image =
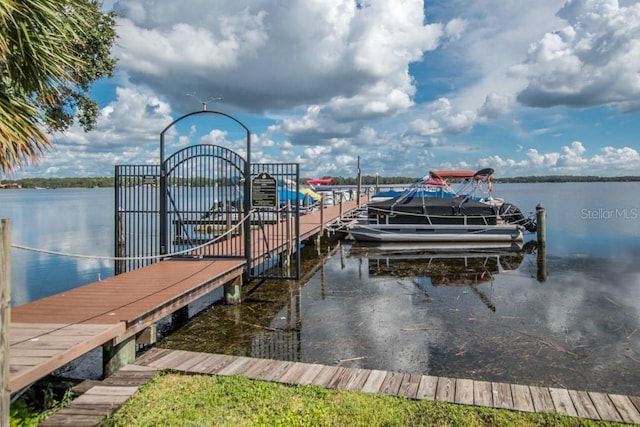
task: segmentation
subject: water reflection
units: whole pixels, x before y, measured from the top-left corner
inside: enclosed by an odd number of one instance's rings
[[[538,281],[538,253],[532,248],[510,251],[482,251],[472,250],[451,252],[378,248],[336,244],[332,247],[307,248],[303,255],[307,276],[301,282],[265,282],[251,293],[240,306],[216,305],[164,341],[161,346],[229,354],[474,379],[632,394],[640,393],[639,313],[633,302],[639,297],[640,269],[631,256],[611,271],[611,261],[589,257],[550,258],[547,263],[550,281]]]

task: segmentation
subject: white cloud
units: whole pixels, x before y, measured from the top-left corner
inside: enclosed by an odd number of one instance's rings
[[[452,40],[456,40],[462,37],[467,25],[467,21],[463,19],[459,18],[454,18],[446,24],[444,31],[447,37]]]
[[[159,134],[172,120],[170,106],[152,94],[141,92],[133,88],[116,88],[116,98],[100,110],[95,131],[86,133],[77,124],[63,134],[58,133],[51,135],[52,149],[44,154],[37,164],[24,168],[16,174],[17,177],[33,173],[59,177],[76,176],[112,176],[116,164],[140,164],[157,163],[159,159],[158,146]]]
[[[559,10],[558,15],[568,26],[546,34],[530,48],[526,62],[512,69],[514,74],[524,77],[528,80],[528,85],[518,96],[518,100],[526,105],[540,107],[559,105],[586,107],[607,104],[617,105],[621,110],[633,110],[639,108],[640,82],[640,4],[636,3],[621,7],[617,0],[570,0]]]
[[[499,156],[492,156],[480,159],[479,166],[484,167],[493,167],[502,172],[505,176],[522,175],[559,174],[563,175],[580,174],[607,176],[634,175],[640,167],[640,151],[629,147],[617,148],[609,146],[603,147],[598,154],[589,156],[582,142],[574,141],[568,146],[564,146],[557,152],[540,153],[537,149],[529,149],[526,153],[526,158],[520,160],[504,159]]]
[[[117,51],[122,67],[127,70],[133,82],[141,82],[166,95],[172,104],[185,104],[184,94],[195,91],[202,97],[222,95],[227,105],[254,111],[288,108],[340,99],[349,101],[354,109],[378,114],[401,107],[405,109],[414,90],[407,71],[409,63],[421,60],[425,52],[436,48],[443,31],[441,24],[424,25],[423,3],[419,0],[391,0],[377,1],[360,9],[353,0],[313,1],[291,1],[284,7],[277,2],[244,0],[232,2],[192,0],[187,4],[162,0],[124,0],[119,2],[122,17],[119,21],[119,47]]]
[[[285,6],[277,0],[186,0],[178,3],[165,0],[121,0],[114,4],[119,13],[117,48],[118,63],[115,99],[104,102],[97,130],[86,134],[76,127],[54,138],[55,150],[47,154],[33,174],[73,175],[75,171],[93,171],[93,175],[111,175],[114,163],[157,163],[159,132],[180,114],[198,109],[204,101],[210,108],[230,114],[247,124],[253,134],[253,161],[300,161],[304,175],[352,175],[358,156],[364,168],[392,175],[420,176],[426,169],[443,165],[467,165],[469,169],[492,160],[504,166],[511,176],[520,173],[591,173],[591,167],[599,165],[604,175],[625,173],[634,163],[635,143],[631,137],[638,126],[624,123],[621,112],[635,109],[638,86],[638,3],[594,0],[541,0],[528,4],[525,14],[520,3],[497,0],[462,1],[380,0],[365,3],[348,0],[290,0]],[[199,141],[216,141],[244,151],[243,138],[224,129],[209,129],[194,121],[189,129],[170,130],[167,143],[172,150]],[[570,144],[566,150],[547,149],[551,143],[560,146],[568,141],[586,141],[592,152],[605,144],[610,145],[592,156]],[[594,111],[560,107],[556,105],[614,105],[618,107]],[[529,108],[525,103],[549,108]]]

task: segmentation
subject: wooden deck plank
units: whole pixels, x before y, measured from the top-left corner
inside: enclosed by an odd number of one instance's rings
[[[20,342],[14,342],[9,351],[10,369],[9,390],[14,392],[38,380],[82,355],[124,333],[125,329],[124,322],[113,325],[92,325],[88,327],[94,335],[88,335],[80,333],[73,339],[65,341],[65,346],[61,348],[54,342],[60,337],[53,336],[54,343],[50,342],[48,335],[33,337],[28,341]],[[30,360],[31,364],[27,365],[19,365],[21,358],[13,355],[14,350],[19,349],[23,351],[31,349],[44,349],[49,350],[59,348],[57,352],[48,358],[34,358]],[[11,324],[10,336],[20,329],[20,323]],[[77,325],[72,329],[77,332],[83,329],[83,325]]]
[[[278,363],[273,364],[273,368],[266,372],[264,378],[266,381],[281,382],[281,378],[286,372],[288,370],[294,365],[294,362],[286,361],[275,361]]]
[[[237,373],[241,373],[244,367],[252,363],[252,358],[242,356],[238,356],[235,360],[225,366],[221,369],[217,371],[217,375],[229,376]]]
[[[437,382],[436,393],[435,399],[439,401],[454,403],[455,401],[455,380],[447,377],[439,377]]]
[[[553,388],[549,387],[549,392],[555,408],[557,412],[567,415],[572,416],[577,416],[577,412],[574,406],[570,396],[567,389],[563,389]]]
[[[344,389],[354,373],[350,368],[342,367],[338,367],[334,374],[326,385],[327,388],[336,389]]]
[[[548,388],[535,386],[531,386],[529,387],[531,394],[534,407],[536,412],[555,412],[555,407]]]
[[[535,412],[535,411],[531,394],[529,387],[524,385],[511,384],[512,393],[514,408],[516,410],[526,412]]]
[[[474,381],[473,391],[474,405],[479,406],[493,407],[493,393],[492,386],[491,382],[485,381]]]
[[[456,379],[455,388],[455,403],[459,404],[474,405],[474,384],[473,380],[467,379]]]
[[[572,390],[568,390],[569,394],[576,410],[577,416],[584,418],[588,418],[597,420],[601,419],[587,392]]]
[[[261,359],[254,359],[254,362],[244,370],[243,374],[249,378],[254,379],[259,379],[265,370],[267,370],[272,361],[271,359],[265,359],[259,358]]]
[[[366,382],[371,372],[371,369],[353,368],[355,374],[351,378],[347,384],[345,385],[345,389],[350,390],[361,390]]]
[[[398,392],[399,395],[405,397],[412,399],[416,399],[422,376],[419,374],[405,374],[402,383]]]
[[[588,392],[588,394],[599,415],[601,419],[607,421],[611,421],[622,422],[622,418],[611,400],[607,394],[598,392]]]
[[[404,374],[396,372],[387,372],[387,373],[379,389],[379,393],[397,396],[399,390],[402,383]]]
[[[264,359],[264,362],[261,362],[259,365],[250,367],[245,371],[245,375],[249,376],[249,378],[261,380],[265,380],[269,373],[273,370],[279,365],[280,361],[272,359]]]
[[[298,380],[298,384],[311,384],[323,369],[323,365],[312,363],[307,363],[305,372],[299,376]]]
[[[300,362],[294,362],[292,367],[284,374],[282,376],[280,380],[281,382],[289,384],[299,384],[299,379],[309,368],[308,364]]]
[[[513,410],[514,406],[512,392],[510,384],[498,382],[492,382],[491,385],[492,385],[493,403],[494,407]]]
[[[609,397],[624,422],[629,423],[640,424],[640,412],[636,409],[634,405],[628,397],[623,395],[615,394],[609,394]]]
[[[331,366],[324,366],[316,376],[313,381],[314,384],[325,387],[331,380],[337,371],[339,367]]]
[[[173,369],[184,360],[186,354],[189,354],[185,351],[181,350],[174,350],[167,352],[163,352],[160,356],[153,359],[148,362],[148,366],[151,366],[160,369]]]
[[[636,409],[640,412],[640,396],[628,396],[630,400],[634,405]]]
[[[193,372],[193,367],[197,366],[201,363],[205,362],[210,356],[209,354],[203,353],[198,352],[183,358],[182,362],[176,362],[173,368],[178,371]]]
[[[233,356],[218,354],[213,357],[209,359],[206,359],[198,364],[197,366],[201,368],[203,373],[210,374],[215,374],[229,364],[233,362],[234,358]]]
[[[378,393],[385,379],[386,375],[386,371],[377,370],[373,369],[370,373],[366,381],[361,390],[361,391],[369,393]]]
[[[417,399],[422,399],[435,400],[437,385],[438,381],[438,377],[434,376],[426,375],[421,375],[420,382],[416,396]]]

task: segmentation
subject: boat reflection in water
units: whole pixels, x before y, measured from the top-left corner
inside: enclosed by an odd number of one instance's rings
[[[350,256],[368,258],[368,277],[378,277],[389,276],[399,278],[411,278],[413,282],[424,294],[428,300],[429,286],[469,287],[491,311],[496,311],[495,306],[488,296],[478,289],[478,285],[491,282],[501,272],[517,270],[527,254],[536,250],[535,242],[529,242],[524,245],[516,243],[509,245],[499,245],[492,248],[484,244],[475,245],[471,244],[453,246],[424,244],[376,244],[356,243],[351,247]]]

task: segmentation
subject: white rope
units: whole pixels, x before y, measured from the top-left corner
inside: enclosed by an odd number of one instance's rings
[[[192,252],[210,245],[224,238],[228,235],[232,233],[244,223],[254,212],[253,209],[239,222],[233,227],[224,233],[198,246],[181,251],[167,254],[135,257],[122,257],[100,256],[77,254],[61,252],[30,247],[18,244],[11,244],[11,247],[18,249],[39,253],[74,258],[86,259],[105,260],[123,261],[128,260],[141,260],[162,259],[187,253]]]

